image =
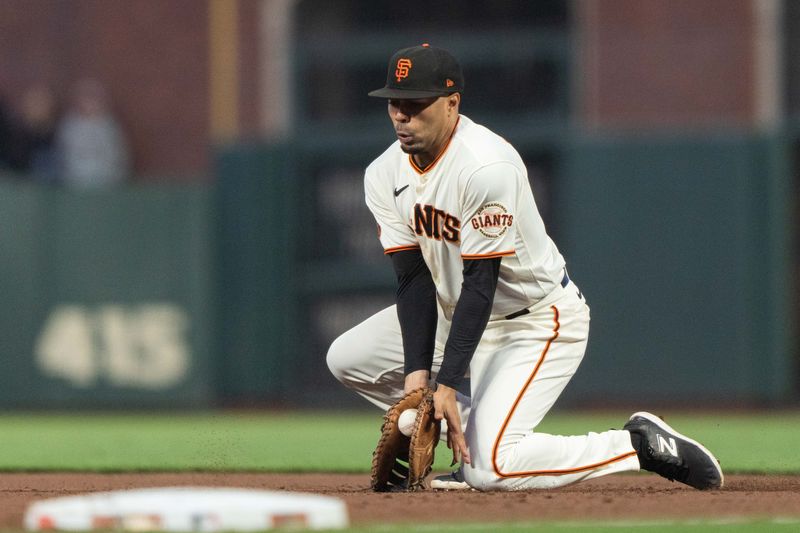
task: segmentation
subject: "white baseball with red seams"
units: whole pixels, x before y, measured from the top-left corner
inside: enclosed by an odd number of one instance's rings
[[[405,436],[410,437],[413,431],[416,421],[418,410],[416,409],[408,409],[403,411],[398,418],[398,428],[401,433]]]
[[[464,259],[501,257],[500,271],[490,319],[470,365],[471,397],[458,395],[472,464],[463,467],[464,479],[479,490],[513,490],[555,487],[620,471],[639,470],[639,463],[628,432],[615,430],[576,436],[556,436],[535,431],[576,371],[584,355],[589,331],[590,312],[577,286],[566,278],[565,261],[546,231],[534,200],[524,164],[515,149],[501,137],[461,115],[446,147],[428,167],[421,169],[395,142],[367,168],[365,179],[366,201],[379,226],[380,240],[386,253],[419,248],[435,282],[439,311],[432,380],[439,370],[453,312],[460,297]],[[395,306],[383,310],[340,336],[328,352],[328,364],[335,377],[384,411],[403,395],[404,361],[402,338]],[[510,320],[505,317],[523,310],[529,311]]]

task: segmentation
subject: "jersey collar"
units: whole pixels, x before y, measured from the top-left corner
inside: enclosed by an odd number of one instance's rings
[[[446,143],[441,151],[432,162],[422,169],[415,162],[412,155],[408,156],[409,163],[416,173],[421,175],[431,170],[443,156],[447,150],[454,136],[460,122],[460,114]]]

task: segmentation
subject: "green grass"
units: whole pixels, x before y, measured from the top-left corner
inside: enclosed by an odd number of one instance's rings
[[[377,437],[381,414],[375,413],[330,413],[192,414],[114,415],[28,414],[0,415],[0,470],[9,471],[83,470],[126,471],[202,470],[367,472]],[[702,442],[716,454],[726,472],[800,473],[800,454],[791,453],[791,444],[800,441],[800,412],[763,412],[752,414],[665,414],[665,418],[680,431]],[[554,413],[540,426],[539,430],[557,434],[575,434],[621,427],[629,413]],[[440,445],[435,468],[446,469],[449,463],[449,450]]]

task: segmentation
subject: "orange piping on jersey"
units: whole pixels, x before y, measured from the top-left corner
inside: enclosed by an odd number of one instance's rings
[[[596,469],[631,457],[636,456],[637,452],[633,451],[612,458],[605,461],[579,467],[568,469],[544,470],[523,472],[503,473],[499,473],[495,465],[495,471],[499,476],[504,478],[519,477],[552,476],[566,475]]]
[[[516,472],[502,472],[497,463],[497,451],[505,431],[523,395],[533,381],[545,359],[551,345],[559,336],[559,312],[556,306],[550,306],[554,314],[554,323],[553,336],[549,338],[535,367],[519,393],[501,428],[495,441],[492,452],[492,463],[495,474],[502,478],[542,476],[548,475],[553,476],[570,474],[598,468],[636,455],[635,451],[629,452],[598,463],[572,468]]]
[[[409,161],[413,169],[419,174],[423,174],[427,172],[432,169],[435,164],[439,161],[447,150],[450,144],[455,133],[457,127],[460,120],[460,116],[459,116],[447,141],[445,145],[441,151],[432,162],[428,164],[425,168],[420,168],[414,160],[412,155],[409,155]]]
[[[462,259],[483,259],[501,257],[513,255],[515,254],[515,250],[506,250],[508,251],[494,252],[486,254],[462,254]]]
[[[420,245],[403,245],[405,246],[401,246],[390,248],[384,250],[384,254],[389,254],[401,251],[416,249],[420,249]]]

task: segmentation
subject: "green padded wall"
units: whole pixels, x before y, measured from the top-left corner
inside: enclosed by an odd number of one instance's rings
[[[292,339],[304,331],[295,318],[297,265],[292,263],[294,238],[301,230],[305,217],[291,194],[293,184],[286,146],[242,145],[221,148],[216,159],[217,184],[216,191],[217,212],[216,231],[219,244],[217,262],[219,325],[216,347],[220,398],[226,403],[245,405],[254,402],[284,402],[287,393],[303,388],[291,373],[294,366],[303,363],[302,354],[289,353]]]
[[[793,230],[790,224],[791,183],[783,141],[735,136],[684,138],[579,138],[571,144],[559,192],[562,246],[571,275],[585,293],[593,313],[588,354],[567,395],[567,402],[578,403],[633,400],[645,407],[650,402],[696,403],[704,400],[719,404],[787,400],[794,387],[793,326],[791,312],[790,240]]]

